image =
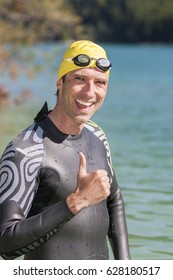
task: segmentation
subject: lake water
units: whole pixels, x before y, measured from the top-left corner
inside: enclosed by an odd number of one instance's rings
[[[173,207],[173,65],[172,61],[173,55],[173,46],[127,45],[104,45],[107,51],[113,66],[111,72],[108,95],[102,108],[93,118],[104,130],[109,140],[112,156],[118,182],[121,187],[125,202],[131,254],[133,259],[173,259],[173,219],[172,215]],[[6,85],[14,99],[23,88],[31,90],[34,97],[33,101],[27,101],[26,105],[15,107],[0,111],[0,126],[1,130],[0,147],[1,154],[9,140],[31,123],[39,107],[47,100],[51,109],[56,100],[54,95],[57,73],[57,68],[64,44],[41,45],[22,51],[23,57],[27,54],[30,61],[22,61],[26,71],[31,64],[31,58],[37,72],[35,78],[29,79],[25,70],[16,80],[11,80],[6,73],[0,76],[0,84]]]

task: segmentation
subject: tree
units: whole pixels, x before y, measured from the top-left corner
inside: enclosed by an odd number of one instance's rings
[[[59,0],[60,1],[52,0],[44,0],[40,1],[30,0],[0,0],[0,32],[1,42],[15,42],[32,43],[38,41],[49,41],[61,39],[68,39],[71,35],[71,37],[76,36],[80,29],[80,17],[75,14],[71,5],[67,1]]]

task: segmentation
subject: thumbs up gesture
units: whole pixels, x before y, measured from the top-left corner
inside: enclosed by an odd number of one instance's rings
[[[82,209],[98,203],[105,199],[109,196],[110,192],[110,187],[109,178],[106,171],[101,169],[90,173],[87,173],[86,166],[86,159],[83,153],[80,153],[79,172],[78,170],[77,181],[77,186],[76,191],[67,198],[67,204],[71,211],[75,214],[81,210]]]

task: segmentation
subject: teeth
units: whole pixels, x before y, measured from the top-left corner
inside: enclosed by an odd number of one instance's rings
[[[87,107],[92,105],[92,103],[82,101],[77,99],[76,101],[80,104],[86,106],[87,106]]]

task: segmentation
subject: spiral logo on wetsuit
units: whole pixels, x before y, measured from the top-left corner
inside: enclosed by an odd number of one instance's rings
[[[15,163],[14,163],[11,161],[9,159],[14,156],[14,150],[13,152],[10,148],[12,147],[9,147],[6,151],[3,157],[2,156],[2,161],[0,165],[0,180],[1,184],[0,195],[0,199],[2,203],[6,198],[7,197],[9,197],[13,191],[15,191],[16,186],[17,186],[19,181],[19,177]],[[12,187],[7,193],[7,189],[10,183],[10,186],[12,183]]]
[[[43,141],[42,137],[42,132],[40,128],[33,132],[33,127],[30,127],[30,129],[26,130],[23,139],[24,147],[17,147],[17,143],[14,145],[10,144],[7,148],[2,158],[0,165],[0,203],[4,202],[7,199],[13,200],[19,203],[23,210],[25,214],[30,210],[27,207],[33,199],[35,191],[36,181],[38,169],[42,161],[43,157]],[[22,134],[21,133],[20,137],[24,135]],[[28,139],[29,141],[29,146],[28,143]]]

